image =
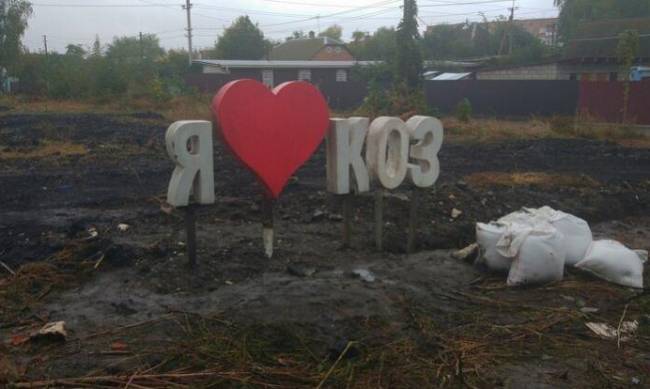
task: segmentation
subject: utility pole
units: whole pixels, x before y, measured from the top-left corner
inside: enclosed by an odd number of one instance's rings
[[[193,5],[191,4],[190,0],[186,0],[186,4],[182,8],[186,10],[187,18],[187,27],[186,32],[187,30],[188,44],[188,50],[189,64],[191,67],[192,63],[193,54],[192,41],[192,36],[191,13],[191,9]]]
[[[47,35],[43,35],[43,39],[45,56],[45,62],[44,60],[45,68],[45,75],[46,83],[45,81],[46,92],[49,97],[50,88],[49,75],[49,57],[47,41]]]
[[[141,31],[139,34],[139,41],[140,51],[141,61],[145,60],[144,59],[144,55],[143,38],[143,34]]]
[[[510,9],[510,15],[509,22],[510,20],[509,31],[509,46],[508,51],[509,55],[511,55],[513,50],[513,43],[514,21],[514,12],[517,8],[518,9],[515,5],[515,0],[513,0],[512,5]]]
[[[504,30],[501,41],[499,51],[499,55],[504,54],[506,47],[506,39],[508,43],[508,54],[512,53],[513,44],[512,46],[514,23],[514,11],[518,8],[514,6],[516,0],[512,0],[512,7],[508,8],[510,15],[508,21],[507,31]]]

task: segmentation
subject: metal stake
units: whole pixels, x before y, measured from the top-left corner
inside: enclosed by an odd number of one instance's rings
[[[384,210],[383,203],[383,189],[378,189],[375,194],[375,237],[376,249],[379,251],[383,251],[383,214]]]
[[[185,209],[185,219],[186,237],[186,241],[188,261],[188,266],[191,268],[195,268],[197,260],[196,239],[196,224],[195,205],[188,205]]]
[[[265,197],[263,201],[262,209],[263,215],[262,213],[263,237],[263,242],[264,246],[265,254],[269,260],[272,256],[274,251],[274,200],[269,197]]]

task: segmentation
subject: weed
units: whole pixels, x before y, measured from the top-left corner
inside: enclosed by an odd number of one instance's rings
[[[465,98],[459,102],[456,108],[456,114],[455,112],[456,117],[460,122],[467,123],[469,122],[472,115],[472,106],[470,102],[467,98]]]

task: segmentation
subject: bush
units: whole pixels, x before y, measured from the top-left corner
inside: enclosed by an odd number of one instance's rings
[[[472,107],[470,101],[466,98],[459,102],[456,108],[456,118],[460,121],[466,123],[470,121],[472,114]]]
[[[553,116],[549,121],[550,129],[554,132],[558,134],[565,135],[573,135],[575,128],[575,120],[573,117],[563,116]]]
[[[396,84],[392,89],[381,88],[377,83],[371,82],[368,95],[356,114],[372,117],[384,115],[399,116],[405,119],[417,114],[424,115],[435,115],[434,111],[428,107],[423,89],[410,89],[403,83]]]

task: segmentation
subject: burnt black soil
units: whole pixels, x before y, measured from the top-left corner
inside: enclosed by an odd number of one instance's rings
[[[522,299],[528,304],[543,303],[573,312],[587,305],[599,307],[602,316],[590,319],[614,322],[633,292],[571,272],[566,284],[588,282],[610,289],[599,295],[576,289],[557,287],[512,291],[505,289],[503,277],[487,275],[449,256],[449,251],[473,242],[475,221],[488,221],[523,206],[535,207],[547,205],[581,216],[598,230],[638,248],[650,249],[650,149],[626,148],[610,142],[574,139],[517,140],[488,143],[444,143],[440,156],[442,173],[435,189],[419,192],[417,254],[405,256],[409,206],[413,190],[407,185],[386,196],[385,252],[376,252],[373,239],[373,195],[355,196],[352,249],[341,249],[341,199],[325,192],[325,158],[322,148],[297,172],[276,206],[277,251],[271,261],[262,256],[260,218],[260,186],[218,143],[215,148],[216,205],[198,208],[199,266],[189,271],[185,265],[182,211],[163,213],[161,207],[173,166],[165,153],[163,138],[167,123],[155,113],[128,115],[86,114],[0,115],[0,151],[30,151],[48,144],[82,144],[88,152],[82,155],[53,155],[36,158],[0,159],[0,260],[14,270],[27,264],[65,260],[70,271],[82,262],[84,270],[67,279],[64,286],[39,297],[38,302],[3,314],[3,339],[19,331],[31,321],[65,320],[73,338],[78,339],[122,325],[165,317],[171,312],[214,315],[245,325],[284,323],[303,325],[322,343],[323,354],[340,342],[367,336],[369,318],[399,325],[399,337],[423,326],[413,307],[435,323],[436,331],[443,332],[473,322],[465,315],[484,317],[500,331],[533,320],[514,307]],[[606,365],[593,375],[587,366],[598,361],[597,355],[587,363],[550,347],[547,355],[530,355],[521,362],[501,360],[486,376],[467,371],[475,385],[543,386],[626,386],[634,379],[649,382],[647,338],[625,351],[640,363]],[[108,372],[107,363],[89,343],[88,349],[65,354],[38,367],[29,365],[39,350],[13,349],[16,366],[26,366],[24,376],[33,379],[85,375],[91,372]],[[576,176],[576,186],[504,185],[475,186],[466,180],[467,175],[484,172],[541,172]],[[562,321],[537,328],[538,333],[569,331],[605,354],[612,343],[591,337],[585,327],[572,321],[568,328],[555,326]],[[370,270],[377,279],[369,283],[352,275],[354,269]],[[456,372],[436,384],[458,384],[464,374]],[[163,325],[155,341],[173,339],[174,335]],[[643,320],[643,306],[633,306],[627,315]],[[491,306],[495,301],[504,301],[513,309]],[[453,208],[463,212],[457,219],[451,216]],[[394,378],[393,386],[411,386]],[[118,224],[128,224],[127,231],[119,231]],[[133,371],[121,366],[117,372]],[[527,374],[534,365],[537,373]]]

